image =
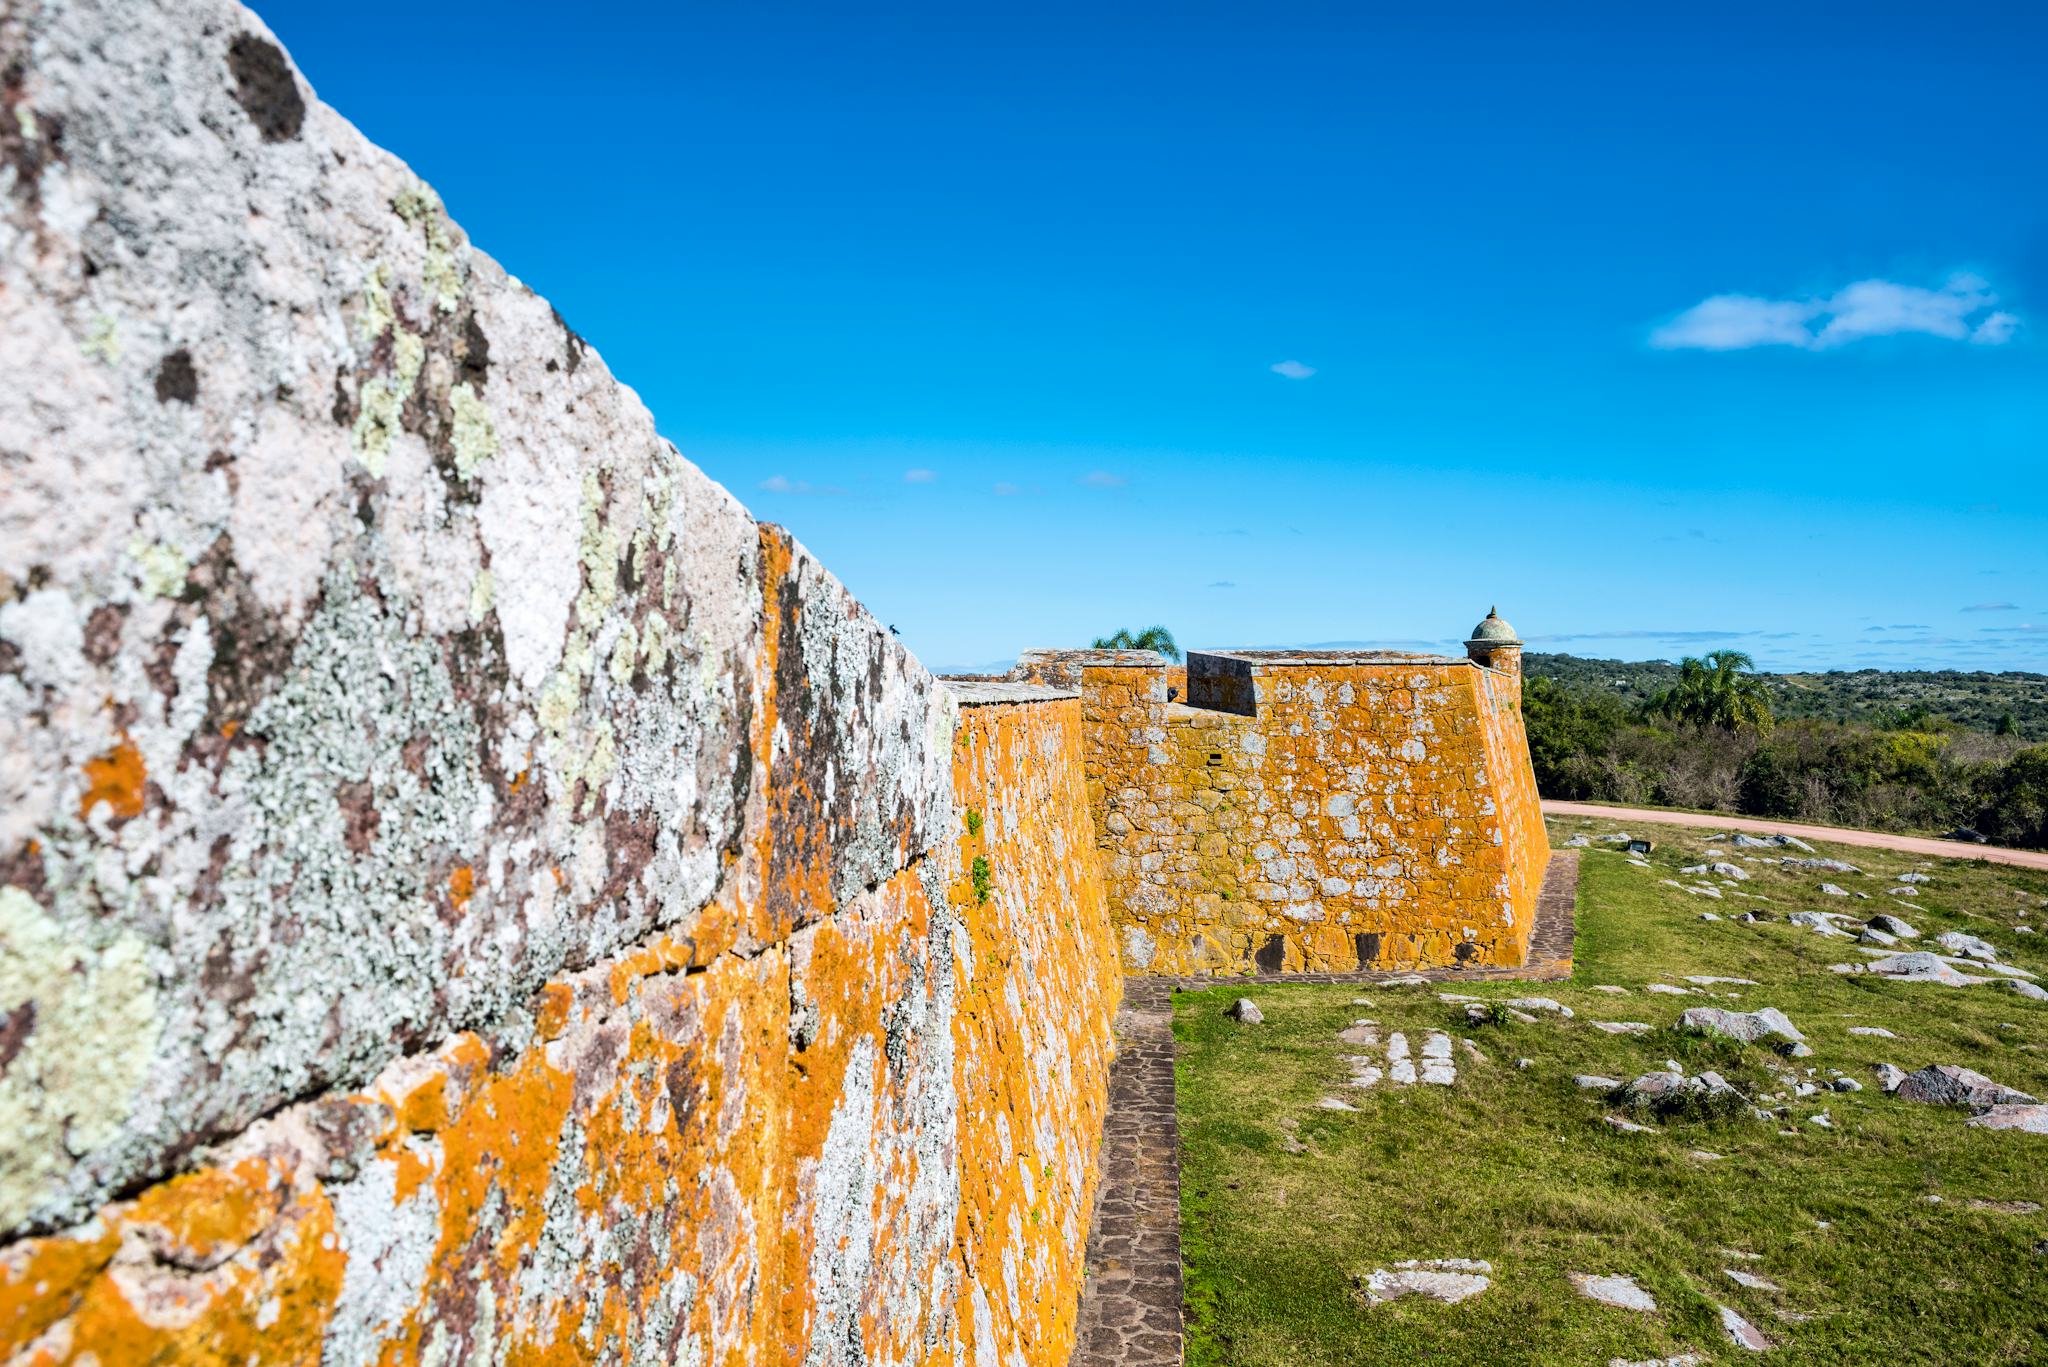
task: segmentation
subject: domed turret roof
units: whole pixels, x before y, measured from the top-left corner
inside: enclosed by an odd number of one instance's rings
[[[1488,615],[1473,630],[1467,645],[1491,645],[1502,646],[1522,644],[1512,626],[1498,616],[1497,608],[1491,608]]]

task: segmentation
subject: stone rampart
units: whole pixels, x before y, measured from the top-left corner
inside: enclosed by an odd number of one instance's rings
[[[6,0],[0,16],[0,914],[0,1360],[45,1363],[1064,1362],[1093,1173],[1118,969],[1090,847],[1079,701],[1037,689],[956,700],[781,529],[762,525],[658,436],[645,409],[548,305],[470,246],[427,187],[315,99],[259,20],[229,0]]]
[[[1338,972],[1523,963],[1548,855],[1514,675],[1459,658],[1379,652],[1212,652],[1188,656],[1186,702],[1170,701],[1168,665],[1148,652],[1038,651],[1020,658],[1019,675],[1067,680],[1081,689],[1089,739],[1089,782],[1111,911],[1128,971],[1173,974]]]

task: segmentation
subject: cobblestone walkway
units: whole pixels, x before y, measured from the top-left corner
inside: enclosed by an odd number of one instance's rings
[[[1411,974],[1385,973],[1262,975],[1244,978],[1127,978],[1116,1025],[1119,1052],[1112,1066],[1101,1156],[1102,1182],[1088,1237],[1085,1277],[1071,1367],[1179,1367],[1183,1357],[1182,1280],[1179,1243],[1179,1169],[1171,1025],[1173,989],[1235,982],[1383,983],[1391,979],[1420,977],[1435,982],[1560,980],[1571,974],[1579,852],[1561,851],[1553,854],[1539,899],[1528,964],[1521,968],[1445,969]]]

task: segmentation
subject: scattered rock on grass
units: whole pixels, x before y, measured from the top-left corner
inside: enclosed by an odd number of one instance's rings
[[[1616,1275],[1596,1275],[1573,1272],[1568,1274],[1569,1280],[1581,1296],[1600,1303],[1634,1311],[1654,1313],[1657,1307],[1653,1297],[1630,1276]]]
[[[1376,1021],[1361,1019],[1355,1021],[1337,1035],[1339,1042],[1356,1047],[1376,1047],[1379,1041]]]
[[[2000,1084],[1975,1071],[1955,1065],[1930,1065],[1907,1075],[1899,1084],[1895,1093],[1900,1099],[1931,1104],[1982,1106],[2036,1102],[2035,1097]]]
[[[1903,1070],[1890,1063],[1878,1063],[1874,1070],[1878,1082],[1882,1090],[1888,1093],[1895,1092],[1907,1075]]]
[[[2020,1200],[2016,1201],[1998,1201],[1973,1198],[1968,1202],[1972,1209],[1985,1210],[2005,1214],[2025,1215],[2039,1212],[2042,1208],[2038,1202]]]
[[[2030,1104],[1997,1104],[1966,1122],[1971,1126],[2004,1130],[2018,1130],[2030,1133],[2048,1135],[2048,1105]]]
[[[1732,1344],[1747,1351],[1760,1352],[1769,1350],[1772,1346],[1771,1341],[1759,1330],[1733,1309],[1725,1306],[1718,1306],[1718,1311],[1722,1328]]]
[[[1626,995],[1630,989],[1616,985],[1592,985],[1591,990],[1614,995]]]
[[[1707,986],[1720,984],[1735,985],[1761,985],[1755,980],[1739,977],[1704,975],[1684,975],[1684,981],[1701,986]]]
[[[1857,1026],[1848,1028],[1848,1033],[1854,1035],[1887,1038],[1897,1038],[1894,1033],[1882,1027]]]
[[[1746,1042],[1755,1042],[1774,1037],[1796,1044],[1804,1043],[1805,1037],[1781,1011],[1773,1007],[1766,1007],[1754,1012],[1734,1012],[1722,1008],[1700,1007],[1686,1009],[1680,1016],[1679,1028],[1696,1033],[1720,1035]]]
[[[1786,857],[1780,860],[1781,865],[1789,868],[1819,870],[1840,873],[1861,873],[1860,868],[1846,862],[1830,858],[1807,858],[1803,859]]]
[[[1948,931],[1937,936],[1934,943],[1961,957],[1989,963],[1997,962],[1998,952],[1992,945],[1978,937],[1957,931]]]
[[[1822,894],[1835,897],[1846,897],[1850,895],[1847,891],[1832,883],[1824,882],[1817,888]],[[1792,919],[1795,924],[1806,924],[1799,919],[1803,915],[1812,915],[1808,913],[1795,913]],[[1832,926],[1825,929],[1832,931]]]
[[[1256,1024],[1263,1023],[1263,1015],[1255,1003],[1250,998],[1240,997],[1227,1010],[1226,1015],[1245,1024]]]
[[[1917,888],[1909,885],[1895,885],[1885,888],[1887,894],[1896,896],[1915,897],[1919,896]]]
[[[1668,1357],[1635,1360],[1616,1358],[1609,1359],[1608,1367],[1705,1367],[1707,1359],[1700,1355],[1687,1353]]]
[[[1917,872],[1909,872],[1897,875],[1896,881],[1901,883],[1914,884],[1924,884],[1931,881],[1930,876],[1926,874]]]
[[[1593,1028],[1612,1034],[1647,1034],[1652,1028],[1649,1024],[1640,1022],[1614,1022],[1590,1021]]]
[[[1608,1115],[1603,1117],[1604,1123],[1617,1131],[1627,1133],[1658,1133],[1657,1128],[1636,1123],[1616,1115]]]
[[[1505,1003],[1508,1007],[1520,1008],[1527,1011],[1536,1011],[1556,1013],[1567,1019],[1572,1018],[1574,1013],[1571,1009],[1552,999],[1545,997],[1519,997],[1508,999]]]
[[[1776,1293],[1781,1293],[1784,1288],[1764,1278],[1735,1268],[1723,1268],[1724,1275],[1740,1285],[1748,1289]]]
[[[1672,995],[1692,995],[1692,990],[1661,983],[1650,983],[1645,986],[1645,991],[1653,994]]]
[[[1622,1085],[1618,1079],[1597,1075],[1575,1075],[1572,1080],[1575,1086],[1584,1090],[1612,1091]]]
[[[1355,1112],[1359,1109],[1350,1103],[1336,1097],[1323,1097],[1316,1103],[1319,1109],[1335,1111]]]
[[[1895,947],[1901,943],[1898,937],[1866,925],[1857,938],[1861,943],[1885,947]]]
[[[1907,922],[1888,914],[1880,914],[1869,919],[1868,926],[1890,935],[1903,939],[1918,938],[1921,933]]]
[[[1391,1269],[1376,1269],[1362,1280],[1366,1299],[1373,1304],[1382,1304],[1410,1295],[1419,1295],[1448,1304],[1458,1303],[1482,1292],[1490,1286],[1491,1264],[1483,1260],[1452,1258],[1428,1260],[1408,1260],[1394,1264]]]

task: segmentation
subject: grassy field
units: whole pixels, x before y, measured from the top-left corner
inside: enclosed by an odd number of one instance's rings
[[[1647,871],[1604,849],[1582,856],[1575,978],[1568,983],[1406,987],[1259,986],[1264,1025],[1242,1026],[1224,1015],[1238,984],[1175,996],[1191,1364],[1595,1364],[1692,1352],[1713,1363],[1754,1358],[1724,1337],[1718,1307],[1731,1306],[1771,1339],[1770,1363],[2015,1363],[2048,1361],[2048,1215],[1973,1203],[2048,1203],[2048,1137],[1965,1127],[1968,1112],[1902,1101],[1879,1090],[1873,1065],[1961,1064],[2048,1099],[2047,1006],[1990,986],[1952,987],[1830,972],[1830,964],[1867,960],[1851,942],[1787,924],[1792,910],[1899,914],[1927,936],[1960,928],[1992,942],[2010,964],[2048,975],[2048,877],[1994,866],[1823,848],[1867,871],[1861,875],[1781,870],[1758,858],[1745,888],[1770,900],[1708,899],[1664,884],[1703,856],[1705,833],[1658,831]],[[1791,1101],[1783,1119],[1652,1120],[1656,1133],[1619,1133],[1602,1120],[1617,1107],[1573,1085],[1575,1073],[1630,1080],[1673,1057],[1691,1074],[1714,1067],[1750,1093],[1784,1090],[1785,1073],[1826,1084],[1835,1068],[1866,1087]],[[1473,1039],[1486,1063],[1456,1048],[1456,1085],[1349,1088],[1338,1032],[1362,1016],[1419,1043],[1430,1028]],[[1494,1265],[1490,1289],[1454,1305],[1412,1296],[1375,1306],[1362,1293],[1365,1276],[1402,1259],[1483,1258]],[[1695,1005],[1785,1010],[1815,1051],[1803,1059],[1676,1034],[1679,1011]],[[1543,994],[1572,1007],[1576,1017],[1473,1027],[1441,990],[1489,999]],[[1633,1276],[1658,1304],[1649,1314],[1597,1304],[1573,1291],[1572,1273]],[[1686,987],[1685,974],[1751,978],[1760,986],[1710,985],[1687,997],[1645,993],[1650,982]],[[1884,895],[1881,889],[1906,870],[1930,874],[1917,899]],[[1553,822],[1552,839],[1613,829],[1611,822]],[[1591,1021],[1649,1022],[1649,1035],[1603,1034]],[[1823,879],[1874,894],[1868,902],[1820,895]],[[1730,1267],[1783,1289],[1747,1290],[1725,1274]],[[1849,1035],[1850,1026],[1887,1027],[1897,1039]],[[1318,1109],[1326,1096],[1348,1099],[1357,1113]],[[1746,908],[1771,915],[1755,925],[1728,920]]]

